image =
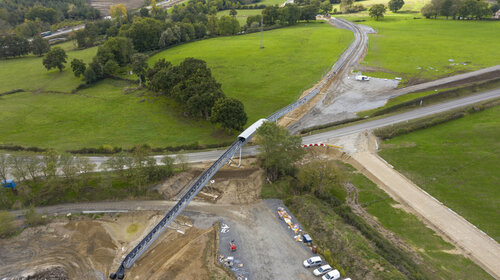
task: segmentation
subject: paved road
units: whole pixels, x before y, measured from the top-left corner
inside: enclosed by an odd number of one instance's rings
[[[496,89],[491,91],[446,102],[421,108],[414,110],[358,124],[320,133],[308,136],[302,138],[303,144],[307,144],[323,142],[332,139],[361,132],[366,130],[370,130],[410,120],[432,115],[438,113],[458,108],[480,102],[500,97],[500,89]],[[214,150],[210,151],[198,152],[184,154],[190,163],[213,161],[220,157],[225,150]],[[242,151],[243,156],[253,155],[257,154],[257,146],[245,146]],[[89,157],[92,162],[99,164],[107,160],[107,157]],[[164,156],[154,156],[158,161]]]
[[[433,81],[428,82],[406,87],[396,90],[390,98],[396,97],[405,94],[413,92],[422,91],[433,87],[446,85],[447,84],[476,77],[482,75],[494,72],[500,71],[500,65],[496,65],[491,67],[485,68],[475,71],[465,73],[448,77]]]
[[[302,138],[304,144],[315,143],[343,136],[357,133],[366,130],[370,130],[406,121],[423,117],[469,105],[488,100],[494,99],[500,97],[500,89],[490,91],[446,102],[421,108],[406,112],[366,122],[358,124],[308,136]]]
[[[54,38],[65,34],[85,28],[85,25],[83,24],[81,25],[80,25],[73,27],[69,29],[64,30],[57,32],[55,32],[50,35],[43,37],[46,39]]]
[[[367,172],[371,174],[381,182],[380,186],[396,200],[412,209],[421,217],[450,239],[455,245],[465,251],[467,255],[496,279],[500,279],[500,245],[494,240],[471,224],[462,217],[425,192],[412,182],[389,166],[375,154],[368,152],[353,154],[353,158],[361,164],[365,170],[362,172]]]

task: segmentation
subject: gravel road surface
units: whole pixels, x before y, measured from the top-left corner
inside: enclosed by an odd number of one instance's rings
[[[494,277],[500,280],[500,245],[494,240],[456,213],[431,196],[405,177],[393,169],[379,157],[375,154],[368,152],[354,154],[353,158],[357,161],[370,173],[383,183],[381,187],[399,202],[408,206],[412,209],[421,217],[433,226],[437,231],[442,233],[446,236],[457,246],[466,252],[467,256],[469,257]]]
[[[249,279],[316,279],[312,274],[312,269],[307,269],[302,266],[302,262],[313,255],[309,249],[300,242],[296,242],[292,237],[291,230],[279,219],[276,211],[278,206],[284,206],[280,200],[264,200],[253,204],[245,205],[216,204],[194,201],[189,204],[183,214],[193,220],[193,226],[198,228],[207,229],[218,221],[229,226],[229,230],[225,233],[220,233],[220,252],[226,256],[232,255],[244,266],[238,269]],[[56,213],[64,215],[68,213],[79,213],[90,210],[103,211],[168,210],[174,205],[174,201],[118,201],[112,202],[78,203],[36,208],[38,213],[52,214]],[[235,254],[230,254],[228,248],[230,240],[235,240],[238,248]],[[22,211],[12,211],[17,215],[21,215]]]

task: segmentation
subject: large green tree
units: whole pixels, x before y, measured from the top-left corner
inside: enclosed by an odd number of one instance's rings
[[[334,6],[330,3],[331,2],[327,0],[323,2],[322,2],[320,6],[320,11],[321,9],[322,14],[328,14],[332,11],[333,7]]]
[[[145,76],[148,68],[148,65],[146,61],[147,60],[147,56],[139,53],[140,54],[135,54],[132,58],[132,69],[133,73],[137,75],[139,79],[139,87],[141,87],[144,80],[145,80]]]
[[[221,98],[217,101],[216,101],[212,109],[211,121],[214,123],[220,123],[222,127],[227,128],[230,136],[231,134],[231,129],[242,130],[247,121],[247,116],[245,112],[243,103],[236,99],[232,98]]]
[[[278,19],[280,15],[278,6],[267,6],[262,10],[263,21],[265,25],[274,25]]]
[[[401,9],[404,5],[404,0],[391,0],[388,2],[388,6],[391,11],[395,13]]]
[[[137,18],[132,24],[128,31],[128,37],[131,38],[135,49],[140,52],[152,50],[158,48],[158,43],[162,32],[164,28],[164,24],[160,21],[150,18]]]
[[[66,63],[67,56],[65,52],[62,48],[58,47],[53,47],[47,54],[43,60],[43,65],[49,70],[53,68],[58,68],[61,73],[64,68],[64,64]]]
[[[44,39],[39,35],[38,35],[34,37],[33,38],[31,42],[31,51],[32,51],[34,55],[41,56],[46,53],[50,50],[50,46],[48,41],[45,39]]]
[[[240,26],[238,20],[229,16],[223,16],[219,19],[218,24],[218,30],[220,35],[233,35],[237,34],[240,30]]]
[[[301,8],[301,15],[300,19],[303,20],[309,21],[310,20],[315,20],[318,13],[318,10],[316,6],[312,5],[306,5]],[[331,4],[327,3],[331,6]],[[325,2],[326,4],[326,1]]]
[[[283,24],[294,25],[299,20],[300,20],[301,12],[300,8],[297,5],[293,4],[286,4],[280,11],[281,15],[280,16],[280,23]]]
[[[85,63],[80,59],[76,59],[76,58],[71,61],[71,67],[73,72],[76,77],[79,77],[85,73],[86,67]]]
[[[369,15],[373,18],[378,21],[380,18],[384,17],[384,15],[387,9],[385,5],[383,4],[375,4],[377,5],[373,5],[369,10]]]
[[[134,52],[133,46],[131,41],[129,38],[121,37],[110,37],[104,44],[98,48],[97,56],[100,63],[104,65],[107,61],[111,59],[115,61],[120,66],[124,66],[131,62],[132,55]]]
[[[295,163],[302,158],[305,153],[304,149],[301,146],[301,137],[290,135],[288,130],[279,126],[274,122],[265,122],[257,131],[257,144],[260,145],[258,158],[260,166],[265,169],[267,176],[270,181],[276,181],[281,175],[292,175],[296,172]]]

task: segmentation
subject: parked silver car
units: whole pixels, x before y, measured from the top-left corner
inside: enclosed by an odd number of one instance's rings
[[[317,256],[315,256],[305,260],[303,263],[304,267],[306,267],[306,268],[318,266],[322,264],[322,260],[321,257]]]
[[[334,269],[331,266],[327,264],[328,265],[324,265],[314,270],[313,273],[316,276],[320,276]]]

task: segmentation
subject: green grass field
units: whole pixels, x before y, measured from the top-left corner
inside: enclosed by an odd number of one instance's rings
[[[430,2],[430,0],[404,0],[405,3],[401,10],[397,13],[395,14],[414,12],[420,12],[420,11],[424,5]],[[357,5],[360,4],[367,8],[368,9],[372,6],[376,4],[383,4],[387,7],[389,0],[365,0],[363,1],[357,1],[353,4]],[[334,4],[332,9],[337,9],[337,11],[340,11],[340,4]],[[366,11],[359,13],[364,15],[368,15],[367,11]],[[394,14],[388,10],[386,14]]]
[[[262,11],[261,9],[240,9],[235,11],[237,11],[236,19],[239,21],[240,25],[241,26],[247,25],[246,24],[247,19],[249,16],[260,15],[261,15]],[[219,17],[226,15],[229,16],[229,14],[230,10],[224,10],[217,13],[218,18]]]
[[[172,102],[165,99],[135,94],[124,95],[123,88],[129,84],[119,81],[106,80],[89,89],[83,90],[75,94],[41,94],[25,92],[1,97],[0,102],[1,117],[0,130],[9,133],[2,133],[0,137],[0,143],[13,143],[25,146],[51,147],[63,150],[85,147],[97,147],[101,145],[108,145],[126,147],[145,143],[155,147],[186,144],[198,141],[202,144],[230,141],[232,138],[206,121],[198,121],[182,118],[182,114]]]
[[[498,188],[500,184],[500,174],[498,170],[500,159],[500,121],[500,107],[494,107],[484,111],[469,115],[463,118],[426,129],[399,136],[384,142],[380,155],[419,186],[496,240],[500,242],[500,204],[500,192]]]
[[[468,259],[458,254],[453,253],[454,246],[446,242],[432,230],[427,227],[415,216],[401,209],[399,204],[392,199],[383,191],[361,174],[357,173],[352,173],[349,178],[355,186],[359,189],[358,198],[359,203],[385,227],[394,232],[407,243],[418,250],[419,254],[423,257],[424,261],[422,265],[426,271],[434,271],[435,279],[493,279],[485,271]]]
[[[81,83],[81,78],[76,78],[71,71],[70,64],[71,60],[75,58],[83,59],[86,63],[90,62],[92,58],[97,52],[97,47],[90,48],[83,50],[73,51],[74,47],[72,42],[67,42],[56,46],[61,47],[66,50],[68,56],[65,70],[61,72],[57,69],[46,70],[42,63],[43,58],[32,55],[14,59],[9,59],[0,61],[0,75],[2,78],[0,85],[0,93],[14,89],[22,88],[27,91],[48,91],[69,92]]]
[[[263,5],[270,6],[277,5],[279,6],[285,3],[286,0],[263,0],[254,4]]]
[[[369,67],[374,73],[368,73],[373,76],[381,76],[376,72],[386,72],[391,73],[393,77],[403,77],[405,82],[414,82],[429,80],[500,64],[500,36],[497,36],[500,25],[500,21],[465,21],[418,19],[413,19],[413,15],[401,14],[397,16],[388,16],[377,22],[365,16],[350,16],[343,17],[350,20],[366,19],[361,24],[372,26],[379,33],[370,35],[369,49],[366,57],[361,65]]]
[[[335,29],[324,23],[302,23],[292,27],[264,32],[264,49],[260,49],[260,33],[255,33],[242,36],[224,37],[216,38],[183,45],[166,50],[152,57],[149,61],[151,65],[159,59],[163,58],[177,64],[188,56],[206,60],[214,75],[221,84],[226,95],[236,98],[243,102],[249,118],[247,126],[257,120],[264,117],[292,102],[306,89],[318,81],[352,40],[352,33],[344,30]]]
[[[6,78],[0,86],[0,92],[21,88],[26,91],[0,97],[0,129],[4,132],[0,136],[0,144],[8,144],[54,148],[60,151],[105,145],[118,146],[126,148],[145,143],[155,147],[175,146],[197,142],[201,145],[227,142],[235,138],[209,122],[185,118],[177,105],[170,100],[154,98],[150,93],[145,96],[138,94],[125,94],[122,88],[135,85],[109,80],[105,80],[90,88],[71,94],[70,92],[81,83],[81,79],[75,78],[68,67],[61,73],[56,70],[47,71],[42,65],[42,58],[30,57],[0,61],[0,73]],[[335,29],[326,24],[310,23],[265,32],[265,49],[259,49],[260,35],[256,34],[211,39],[183,45],[164,51],[151,59],[151,63],[162,56],[178,64],[184,57],[191,56],[206,59],[218,81],[222,83],[225,93],[244,102],[249,118],[248,125],[258,119],[266,116],[296,99],[302,91],[317,81],[350,42],[352,36],[349,32]],[[66,52],[70,58],[77,57],[89,61],[95,54],[96,48]],[[68,50],[72,48],[71,43],[60,45]]]

